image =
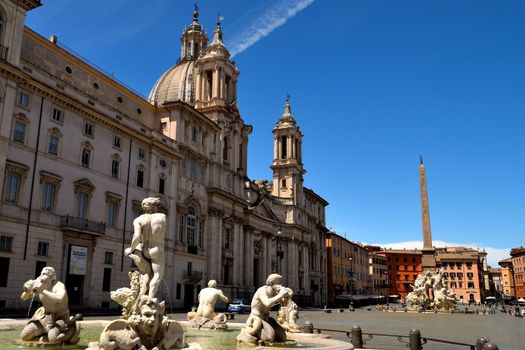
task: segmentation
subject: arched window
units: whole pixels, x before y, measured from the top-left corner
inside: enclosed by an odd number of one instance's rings
[[[196,221],[197,220],[196,215],[195,209],[193,207],[189,207],[188,211],[187,220],[186,230],[187,236],[187,244],[191,246],[195,246]]]

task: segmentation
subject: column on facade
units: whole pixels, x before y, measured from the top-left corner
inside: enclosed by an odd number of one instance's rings
[[[274,159],[279,159],[279,149],[278,138],[276,138],[278,137],[274,138]]]
[[[218,98],[219,96],[219,68],[217,67],[213,70],[212,89],[212,98]]]
[[[224,70],[220,70],[219,83],[219,96],[221,99],[225,99],[226,98],[225,75]]]
[[[245,234],[243,225],[239,225],[240,236],[241,256],[240,254],[241,259],[240,264],[240,283],[242,287],[246,286],[246,275],[247,271],[252,271],[246,269],[246,265],[247,251],[249,249],[246,245],[246,232]]]
[[[264,251],[262,264],[263,270],[262,268],[263,279],[265,280],[269,273],[271,269],[271,242],[270,237],[267,233],[263,233],[263,238],[265,250]]]
[[[234,223],[233,228],[234,241],[233,250],[234,261],[233,272],[233,285],[238,286],[240,281],[240,277],[241,271],[240,267],[241,255],[244,253],[241,251],[240,240],[239,223]]]
[[[201,83],[202,83],[201,79],[201,71],[199,70],[198,69],[196,74],[195,81],[195,101],[200,101],[202,100],[201,95],[202,88]]]
[[[215,240],[212,236],[213,233],[217,232],[217,217],[211,213],[208,217],[207,224],[208,228],[207,233],[208,231],[207,248],[208,255],[207,264],[207,280],[214,279],[218,279],[214,268],[216,263],[217,248],[214,244]]]

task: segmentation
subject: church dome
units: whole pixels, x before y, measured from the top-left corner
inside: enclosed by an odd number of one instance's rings
[[[160,106],[167,102],[171,102],[179,100],[189,103],[194,103],[194,60],[184,60],[171,68],[163,74],[162,74],[153,87],[148,97],[149,102],[155,105]]]

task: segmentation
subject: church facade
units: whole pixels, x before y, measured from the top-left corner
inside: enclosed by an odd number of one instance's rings
[[[47,265],[55,267],[59,278],[66,284],[71,304],[85,308],[116,308],[108,292],[128,284],[127,272],[134,267],[123,252],[131,240],[133,219],[140,214],[140,200],[150,196],[160,197],[168,217],[165,282],[160,291],[174,308],[195,305],[198,292],[212,279],[217,280],[220,287],[230,298],[249,298],[271,272],[281,272],[287,285],[294,289],[298,305],[321,305],[326,298],[325,208],[328,204],[323,198],[303,185],[302,134],[287,100],[274,128],[273,181],[248,179],[248,142],[252,127],[244,122],[236,105],[239,70],[223,43],[221,26],[218,22],[210,43],[196,11],[181,37],[181,55],[176,64],[159,78],[146,99],[63,47],[54,35],[48,40],[23,25],[26,12],[41,5],[38,0],[0,0],[1,31],[0,40],[0,181],[3,187],[0,208],[0,306],[7,308],[25,308],[19,298],[21,285]]]

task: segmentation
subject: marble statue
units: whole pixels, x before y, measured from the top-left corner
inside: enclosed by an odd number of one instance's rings
[[[24,289],[20,299],[24,300],[28,300],[37,295],[43,306],[36,310],[34,314],[23,329],[21,335],[22,342],[32,342],[62,344],[78,344],[80,328],[73,316],[70,316],[68,305],[68,298],[66,289],[63,283],[57,280],[54,267],[47,266],[42,269],[40,276],[33,280],[27,281],[24,285]]]
[[[184,340],[184,333],[181,325],[177,321],[169,320],[165,313],[165,302],[159,302],[156,298],[152,298],[147,295],[141,295],[134,304],[131,315],[126,319],[121,319],[115,320],[108,324],[102,332],[98,346],[90,343],[90,349],[113,350],[129,350],[133,349],[164,350],[185,348],[187,345]]]
[[[259,288],[255,293],[252,299],[251,306],[251,312],[246,322],[246,326],[237,337],[237,342],[252,345],[258,345],[276,343],[281,343],[287,341],[285,329],[279,325],[277,321],[268,315],[272,306],[283,303],[284,299],[293,295],[293,291],[289,288],[281,286],[282,278],[279,274],[270,274],[266,281],[266,285]]]
[[[440,268],[435,272],[427,271],[420,274],[417,278],[413,287],[413,291],[407,295],[407,301],[410,307],[414,309],[422,308],[425,310],[431,310],[450,311],[456,308],[458,301],[457,296],[451,291],[447,289],[443,281],[444,268]]]
[[[166,229],[166,214],[157,212],[160,201],[158,198],[149,197],[142,201],[142,210],[145,212],[133,221],[134,232],[130,247],[125,249],[125,254],[129,256],[134,260],[137,267],[141,273],[149,275],[148,295],[154,299],[164,275],[165,264],[164,253],[164,245]]]
[[[223,329],[227,329],[227,323],[226,325],[227,318],[225,314],[215,312],[215,304],[219,299],[226,304],[229,300],[217,286],[217,282],[211,279],[208,283],[208,287],[201,290],[198,296],[199,304],[197,310],[188,313],[189,326],[192,328]]]
[[[299,317],[298,308],[297,304],[292,300],[293,294],[291,294],[285,297],[284,296],[281,306],[280,310],[278,312],[278,322],[287,332],[298,333],[302,331],[296,321]]]
[[[159,300],[155,297],[164,274],[164,240],[166,229],[166,215],[157,212],[160,201],[156,198],[147,198],[142,201],[143,214],[133,221],[134,231],[130,247],[124,251],[136,264],[138,270],[129,272],[130,287],[124,287],[111,292],[111,298],[122,306],[122,318],[109,323],[102,332],[98,343],[94,342],[89,344],[89,350],[130,350],[134,349],[147,350],[165,350],[186,348],[193,349],[200,349],[199,344],[187,344],[184,339],[183,327],[177,322],[166,317],[165,302]]]

